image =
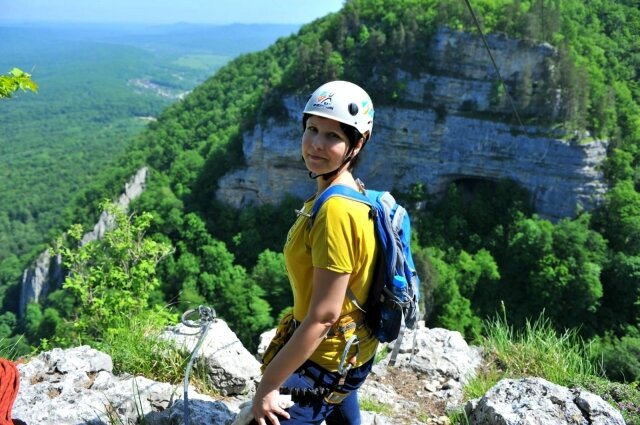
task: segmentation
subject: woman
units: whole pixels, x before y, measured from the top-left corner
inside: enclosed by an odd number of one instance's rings
[[[294,296],[293,314],[279,325],[278,334],[286,333],[286,329],[295,329],[281,348],[270,356],[253,400],[252,413],[258,424],[319,424],[325,419],[327,424],[361,424],[356,390],[361,386],[370,371],[378,342],[363,323],[364,315],[359,306],[365,303],[374,272],[374,261],[377,251],[373,220],[369,218],[370,208],[365,204],[336,196],[329,198],[322,206],[311,224],[310,213],[317,196],[331,185],[345,185],[358,190],[363,189],[351,172],[360,152],[371,135],[374,111],[371,99],[361,87],[347,81],[334,81],[322,85],[312,94],[305,107],[303,117],[302,156],[311,178],[317,179],[316,193],[305,202],[288,234],[284,250],[285,260]],[[281,387],[293,394],[294,405],[286,411],[277,404]]]

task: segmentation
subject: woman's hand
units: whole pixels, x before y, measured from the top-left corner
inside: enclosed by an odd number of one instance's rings
[[[266,394],[262,394],[259,387],[253,401],[252,413],[256,422],[260,425],[281,425],[278,419],[278,415],[289,420],[289,414],[281,407],[279,397],[279,390],[272,390]]]

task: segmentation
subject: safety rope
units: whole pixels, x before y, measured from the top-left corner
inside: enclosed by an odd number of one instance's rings
[[[19,374],[15,363],[6,359],[0,358],[0,425],[13,425],[12,412],[13,405],[18,393],[19,387]]]
[[[197,328],[201,328],[201,335],[193,350],[185,371],[184,386],[184,425],[189,425],[189,421],[190,417],[188,405],[188,392],[189,376],[196,354],[203,342],[211,324],[216,321],[216,314],[214,309],[208,306],[201,306],[196,309],[191,309],[184,312],[181,318],[181,323],[188,327]],[[188,318],[195,313],[199,315],[199,320],[191,320]]]
[[[524,128],[524,125],[517,110],[515,103],[503,78],[501,74],[494,58],[489,47],[487,40],[470,2],[470,0],[464,0],[466,5],[479,32],[483,41],[484,46],[487,51],[494,68],[505,92],[508,98],[513,111],[521,128]]]

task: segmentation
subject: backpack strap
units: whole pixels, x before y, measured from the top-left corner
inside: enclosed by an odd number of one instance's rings
[[[312,226],[316,216],[322,206],[326,200],[333,196],[338,196],[365,204],[372,208],[373,208],[372,203],[366,195],[348,186],[338,184],[330,186],[321,193],[314,203],[310,214],[309,225]],[[357,298],[349,286],[346,295],[355,306],[360,310],[365,313],[367,312],[357,299]]]
[[[311,212],[311,221],[314,220],[321,207],[327,199],[333,196],[338,196],[360,202],[372,207],[372,203],[366,195],[348,186],[342,185],[332,185],[323,191],[313,205]]]

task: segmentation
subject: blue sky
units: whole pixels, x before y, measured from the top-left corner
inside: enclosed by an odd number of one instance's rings
[[[343,0],[0,0],[0,21],[35,22],[69,22],[102,23],[106,22],[167,24],[180,22],[221,24],[240,23],[271,23],[304,24],[332,12],[338,11],[343,6]]]

